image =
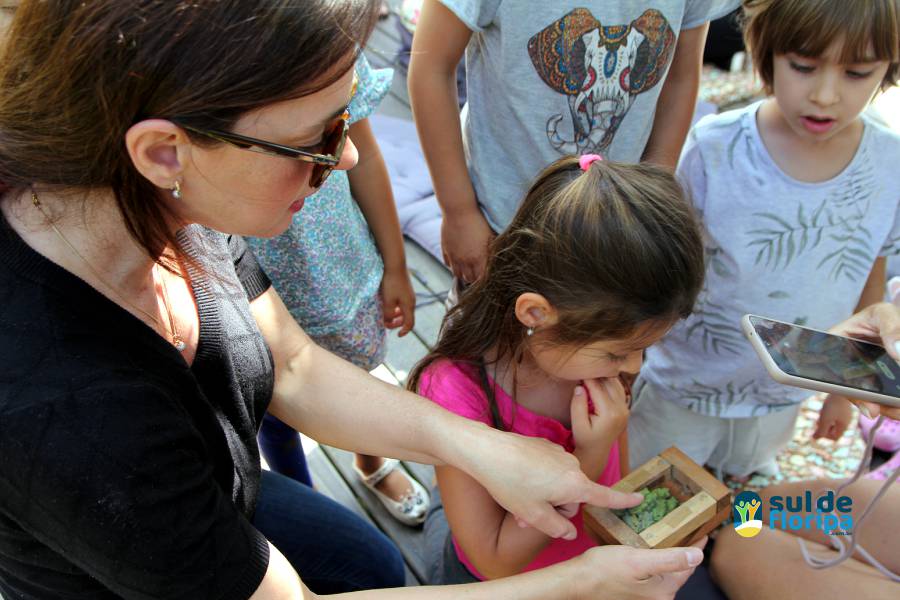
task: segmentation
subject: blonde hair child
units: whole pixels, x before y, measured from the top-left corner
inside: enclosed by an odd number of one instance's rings
[[[704,222],[708,268],[705,287],[694,314],[651,350],[635,387],[635,402],[629,426],[632,460],[637,462],[676,441],[697,462],[710,464],[722,472],[741,477],[756,473],[777,474],[776,456],[792,438],[799,404],[809,393],[777,384],[767,375],[740,332],[739,319],[746,312],[825,329],[883,297],[885,257],[900,252],[900,137],[866,112],[876,93],[897,82],[900,59],[900,26],[897,0],[746,0],[746,40],[769,97],[746,108],[708,117],[696,125],[690,134],[677,170]],[[839,438],[853,414],[846,398],[830,397],[823,406],[815,437]]]

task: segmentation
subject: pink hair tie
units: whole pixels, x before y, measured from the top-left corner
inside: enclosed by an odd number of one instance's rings
[[[598,154],[585,154],[579,157],[579,163],[580,167],[583,171],[587,171],[592,164],[596,161],[602,161],[603,157]]]

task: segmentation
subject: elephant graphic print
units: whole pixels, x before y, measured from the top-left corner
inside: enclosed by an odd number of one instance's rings
[[[576,8],[543,29],[528,40],[528,54],[535,69],[543,82],[565,98],[568,111],[550,115],[546,122],[546,134],[551,145],[561,154],[605,153],[638,95],[656,86],[663,78],[675,47],[676,35],[661,12],[650,8],[630,23],[603,25],[587,8]]]
[[[498,233],[508,226],[535,176],[560,156],[597,153],[612,161],[635,163],[643,158],[654,127],[684,121],[677,103],[657,107],[672,65],[679,62],[680,35],[734,10],[740,0],[477,0],[438,0],[472,32],[466,51],[467,102],[460,115],[465,159],[477,203],[489,224]]]

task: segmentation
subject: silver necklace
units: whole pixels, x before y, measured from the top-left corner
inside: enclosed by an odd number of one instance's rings
[[[89,262],[62,233],[51,220],[43,208],[36,192],[32,189],[31,194],[32,203],[41,213],[47,222],[57,235],[64,243],[87,267],[98,281],[117,296],[123,303],[142,314],[152,321],[157,329],[166,330],[157,317],[132,303],[117,289],[106,281]],[[186,344],[182,337],[179,333],[170,307],[165,277],[157,273],[159,265],[155,263],[153,269],[153,276],[154,282],[159,276],[162,286],[164,307],[168,317],[171,342],[178,351],[183,352],[186,348]]]

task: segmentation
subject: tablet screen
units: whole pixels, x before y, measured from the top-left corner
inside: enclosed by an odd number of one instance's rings
[[[900,398],[900,366],[881,346],[849,339],[785,323],[750,316],[751,324],[772,358],[781,370],[790,375],[851,388],[855,388]]]

